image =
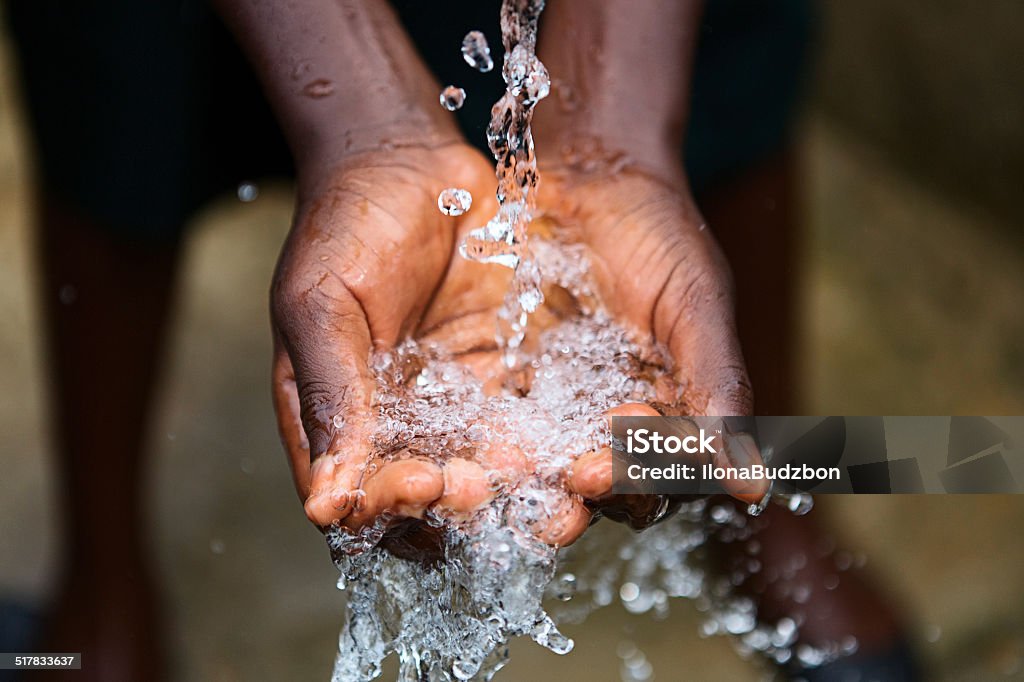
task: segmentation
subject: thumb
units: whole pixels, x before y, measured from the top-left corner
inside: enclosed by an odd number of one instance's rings
[[[333,277],[322,277],[311,284],[283,277],[275,285],[272,297],[272,314],[279,348],[275,360],[275,406],[281,431],[307,515],[316,525],[325,526],[349,514],[358,502],[358,478],[370,448],[371,403],[375,383],[368,366],[372,343],[366,315],[358,300],[341,281]]]

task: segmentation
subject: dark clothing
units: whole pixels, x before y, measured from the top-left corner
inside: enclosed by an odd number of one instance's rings
[[[202,0],[106,0],[84,3],[67,0],[11,0],[7,15],[15,40],[23,90],[36,143],[36,158],[45,188],[111,229],[142,239],[173,239],[203,202],[243,181],[291,173],[289,154],[254,77],[229,34]],[[686,160],[691,182],[699,191],[784,146],[798,94],[811,24],[806,0],[753,3],[742,0],[711,0],[706,11],[698,50]],[[502,93],[499,0],[451,0],[441,3],[418,0],[394,0],[403,21],[442,85],[455,84],[467,90],[466,105],[456,113],[469,141],[483,148],[490,106]],[[462,62],[461,39],[471,29],[481,29],[488,37],[497,68],[484,75]]]

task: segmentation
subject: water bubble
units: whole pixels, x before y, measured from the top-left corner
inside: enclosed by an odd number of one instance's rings
[[[802,644],[797,647],[796,652],[797,657],[803,665],[811,668],[820,666],[828,660],[827,654],[824,650],[816,648],[806,644]]]
[[[748,515],[756,517],[761,515],[764,511],[772,498],[772,485],[770,482],[768,492],[756,503],[748,504],[747,511]]]
[[[575,575],[571,573],[564,573],[556,578],[553,584],[553,593],[556,599],[563,601],[569,601],[575,595],[577,587],[577,580]]]
[[[772,639],[773,646],[778,647],[788,646],[794,642],[797,635],[797,627],[795,622],[792,618],[786,617],[782,617],[776,624]]]
[[[813,498],[810,494],[804,493],[788,493],[778,492],[773,495],[778,501],[789,509],[794,515],[801,516],[807,514],[813,509]]]
[[[492,70],[494,65],[487,40],[484,34],[476,29],[466,34],[463,40],[461,49],[463,58],[469,66],[481,72],[488,72]]]
[[[320,78],[309,82],[303,89],[303,94],[309,98],[320,99],[330,96],[334,93],[335,87],[332,81]]]
[[[619,594],[621,600],[625,603],[633,602],[635,600],[640,596],[640,589],[635,583],[627,582],[620,587]]]
[[[466,94],[464,89],[452,85],[448,85],[440,94],[439,99],[442,106],[449,111],[455,111],[461,108],[465,102]]]
[[[561,655],[568,654],[574,647],[574,642],[559,631],[549,616],[544,616],[540,623],[537,625],[531,633],[531,638],[537,643],[555,653]]]
[[[936,624],[932,624],[927,627],[925,631],[925,638],[928,643],[936,643],[942,638],[942,628]]]
[[[480,668],[481,661],[472,656],[455,661],[452,667],[452,671],[455,677],[459,680],[470,680],[476,675]]]
[[[439,209],[443,214],[453,216],[458,216],[463,214],[471,208],[472,202],[472,196],[469,191],[459,188],[446,188],[438,196],[437,204]]]
[[[712,521],[723,525],[729,523],[734,517],[734,512],[731,507],[724,505],[717,505],[712,508],[710,513]]]
[[[646,682],[652,678],[653,674],[653,667],[644,654],[634,648],[634,650],[629,656],[623,657],[622,665],[620,669],[620,675],[622,682]]]
[[[223,555],[226,550],[226,546],[223,540],[219,538],[213,538],[210,542],[210,550],[213,554],[218,555]]]
[[[259,195],[259,191],[258,186],[250,182],[243,182],[238,185],[236,193],[239,200],[245,203],[253,202]]]
[[[240,470],[245,474],[250,476],[254,474],[255,470],[255,462],[252,457],[244,456],[240,458],[239,463]]]
[[[634,642],[627,640],[621,640],[617,646],[616,652],[619,658],[626,659],[635,655],[638,651],[638,650]]]
[[[843,655],[848,656],[853,654],[859,649],[859,642],[855,636],[847,636],[840,642],[840,650]]]
[[[803,604],[809,601],[811,594],[811,590],[809,586],[805,584],[800,584],[794,588],[792,596],[794,601],[799,604]]]
[[[333,415],[332,422],[334,428],[338,429],[342,429],[345,424],[345,419],[341,414]]]

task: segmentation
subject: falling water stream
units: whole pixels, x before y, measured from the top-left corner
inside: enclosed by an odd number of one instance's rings
[[[574,643],[560,632],[555,622],[578,622],[594,609],[619,600],[630,612],[664,614],[671,598],[691,598],[705,615],[703,634],[732,634],[742,652],[758,652],[782,664],[794,657],[820,663],[849,649],[849,641],[824,650],[795,647],[799,623],[786,618],[774,623],[758,622],[753,601],[735,592],[735,577],[712,578],[692,557],[710,536],[752,544],[749,519],[729,505],[697,500],[642,534],[621,533],[613,548],[594,545],[590,531],[574,546],[559,551],[537,539],[537,528],[557,528],[576,501],[565,487],[565,471],[578,456],[608,444],[611,435],[603,411],[623,403],[679,404],[680,394],[662,350],[618,327],[603,309],[590,281],[586,249],[529,234],[539,177],[530,127],[534,106],[549,93],[549,75],[535,54],[537,24],[544,0],[504,0],[501,15],[506,93],[493,107],[487,140],[496,160],[499,210],[485,226],[472,232],[460,247],[463,257],[513,268],[512,283],[498,317],[498,337],[507,369],[498,386],[482,381],[442,346],[409,340],[372,358],[377,385],[378,424],[372,447],[384,462],[411,454],[445,464],[459,458],[482,462],[489,475],[491,499],[475,513],[458,515],[436,508],[424,520],[438,540],[440,556],[429,562],[399,558],[380,544],[391,519],[386,514],[357,534],[334,527],[326,537],[341,576],[337,585],[347,591],[346,617],[332,679],[336,682],[371,680],[380,675],[384,659],[394,653],[399,659],[399,679],[407,681],[488,680],[507,661],[510,638],[525,635],[557,654],[569,653]],[[544,290],[570,298],[577,313],[532,330],[538,342],[525,344],[528,317],[544,303]],[[491,68],[490,52],[482,33],[469,33],[461,47],[467,63],[483,72]],[[441,211],[455,216],[467,210],[472,198],[460,188],[447,188],[437,200]],[[648,679],[650,666],[635,648],[623,653],[623,679]],[[450,109],[466,95],[452,86],[442,93],[441,104]],[[757,571],[756,550],[746,568]]]

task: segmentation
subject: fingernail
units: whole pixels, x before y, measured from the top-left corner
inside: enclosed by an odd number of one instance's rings
[[[760,451],[752,436],[748,434],[739,434],[728,438],[728,458],[732,466],[738,469],[748,469],[754,465],[763,463]]]
[[[335,510],[342,510],[348,505],[350,497],[348,490],[336,490],[331,497],[331,503]]]

